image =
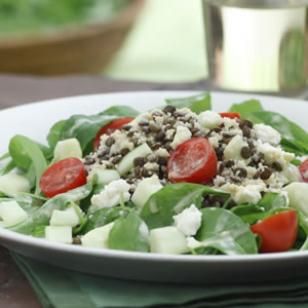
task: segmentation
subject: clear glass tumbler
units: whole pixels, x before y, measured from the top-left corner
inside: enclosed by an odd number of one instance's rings
[[[308,74],[308,0],[203,0],[203,4],[209,73],[210,79],[217,87],[239,91],[272,92],[292,93],[301,90],[307,86]]]

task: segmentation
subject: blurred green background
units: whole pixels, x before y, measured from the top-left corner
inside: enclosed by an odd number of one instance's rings
[[[112,64],[106,72],[109,76],[117,78],[162,81],[180,81],[193,80],[207,76],[207,67],[205,53],[203,26],[200,0],[147,0],[146,5],[136,25],[122,49],[116,57]]]

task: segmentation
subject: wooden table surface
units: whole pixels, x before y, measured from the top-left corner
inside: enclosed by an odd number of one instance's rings
[[[194,83],[180,84],[160,84],[136,82],[115,81],[101,77],[95,77],[87,76],[79,77],[43,78],[10,76],[0,75],[0,109],[41,100],[76,95],[112,92],[119,91],[133,91],[152,90],[175,89],[205,89],[206,85],[205,81],[201,81]],[[35,294],[30,285],[13,261],[6,249],[0,246],[0,308],[37,308],[41,306],[37,299]]]

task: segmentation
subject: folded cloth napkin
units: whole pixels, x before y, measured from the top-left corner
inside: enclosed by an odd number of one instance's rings
[[[180,307],[186,308],[239,307],[275,308],[290,307],[308,307],[308,281],[291,281],[287,283],[234,285],[222,286],[181,285],[128,281],[87,275],[55,267],[14,254],[13,257],[20,268],[27,277],[44,307],[53,308],[151,308],[163,307],[165,308]]]

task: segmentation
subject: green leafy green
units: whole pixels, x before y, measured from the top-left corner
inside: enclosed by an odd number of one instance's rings
[[[37,195],[40,191],[39,181],[42,174],[47,167],[47,162],[43,153],[39,146],[33,141],[27,137],[19,135],[15,135],[10,141],[9,146],[9,152],[15,165],[20,168],[26,171],[31,167],[31,169],[36,181],[36,187],[35,191]]]
[[[40,226],[47,226],[51,217],[52,213],[55,209],[60,210],[65,210],[68,206],[78,202],[87,197],[91,193],[93,186],[92,182],[89,182],[87,185],[77,188],[66,193],[61,194],[54,197],[50,199],[28,217],[27,220],[11,228],[14,231],[21,233],[28,234],[32,234],[35,229]]]
[[[248,115],[255,112],[263,111],[263,108],[259,100],[251,99],[237,104],[233,104],[229,110],[231,112],[235,112],[240,113],[241,117],[245,118]]]
[[[185,107],[198,114],[205,111],[210,110],[212,109],[211,96],[209,93],[203,93],[198,95],[189,97],[170,99],[166,99],[166,103],[175,107],[179,108],[183,108]]]
[[[0,175],[4,175],[8,173],[13,170],[16,166],[14,161],[13,160],[9,160],[5,165],[1,167],[0,171]]]
[[[217,249],[222,253],[231,255],[234,254],[255,254],[258,250],[256,239],[252,232],[250,230],[249,225],[245,223],[238,217],[230,211],[220,208],[207,208],[202,210],[202,224],[197,234],[196,238],[202,243],[202,247],[209,248],[209,247]]]
[[[239,104],[235,104],[231,106],[230,111],[239,112],[241,115],[241,117],[251,121],[256,124],[257,123],[263,123],[271,126],[277,130],[281,134],[282,138],[281,144],[285,150],[294,153],[298,155],[303,155],[308,153],[308,133],[298,125],[288,119],[284,116],[278,113],[270,111],[265,111],[259,101],[255,100],[250,100]]]
[[[70,119],[58,121],[49,131],[47,139],[49,144],[52,149],[54,148],[58,141],[71,138],[77,138],[79,141],[84,154],[86,154],[92,151],[92,143],[96,135],[100,128],[112,121],[120,117],[127,116],[134,117],[138,115],[138,112],[132,108],[127,106],[114,106],[98,114],[94,115],[74,115],[69,118]]]
[[[132,210],[127,216],[123,216],[116,220],[110,232],[108,243],[108,247],[112,249],[134,251],[140,251],[145,252],[149,251],[149,248],[147,232],[147,227],[137,213]]]
[[[260,220],[264,219],[278,212],[285,210],[287,207],[287,201],[285,196],[281,194],[275,193],[266,193],[257,205],[248,204],[238,205],[231,209],[231,211],[242,219],[245,223],[253,224]]]
[[[170,225],[173,223],[173,216],[179,213],[194,203],[197,207],[201,207],[204,195],[228,195],[225,193],[203,185],[184,183],[179,183],[177,184],[168,184],[156,193],[151,196],[144,206],[141,212],[141,217],[146,223],[150,229],[162,227]]]
[[[114,207],[110,208],[103,208],[98,210],[93,213],[88,214],[88,220],[86,224],[82,230],[83,233],[86,233],[94,229],[105,225],[114,221],[120,217],[128,214],[129,210],[125,208],[121,207]]]

